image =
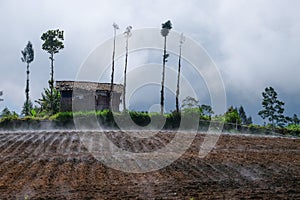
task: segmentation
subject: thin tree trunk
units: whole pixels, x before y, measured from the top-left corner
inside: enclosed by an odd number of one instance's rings
[[[51,53],[51,58],[50,56],[51,64],[51,72],[50,76],[51,74],[50,87],[50,100],[51,114],[55,113],[54,112],[53,97],[54,80],[54,55],[55,54]]]
[[[126,39],[126,50],[125,61],[124,74],[124,78],[123,93],[123,111],[124,113],[127,109],[126,108],[126,97],[125,99],[126,91],[126,87],[127,79],[126,81],[127,75],[127,70],[128,54],[128,36]]]
[[[162,116],[164,113],[164,87],[165,75],[165,71],[166,55],[166,38],[167,38],[165,35],[164,40],[164,47],[163,62],[162,80],[161,87],[161,103],[160,101],[161,108],[161,112],[160,112]]]
[[[180,84],[180,80],[181,64],[181,44],[180,47],[180,51],[178,65],[178,72],[177,83],[176,98],[176,112],[179,113],[179,97],[180,89],[179,91]]]
[[[27,63],[27,74],[26,89],[25,91],[26,95],[26,100],[25,115],[28,116],[29,114],[29,72],[30,74],[29,69],[29,63]]]
[[[113,108],[113,101],[112,97],[113,98],[114,82],[114,66],[115,50],[115,46],[116,34],[116,30],[114,30],[114,38],[113,47],[112,62],[112,70],[111,77],[110,92],[109,104],[109,108],[112,112]]]

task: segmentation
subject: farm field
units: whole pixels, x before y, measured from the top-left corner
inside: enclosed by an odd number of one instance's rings
[[[300,138],[290,138],[266,136],[254,136],[222,134],[213,150],[205,158],[199,158],[198,152],[206,134],[198,133],[188,151],[171,165],[156,171],[144,173],[128,173],[112,169],[95,159],[80,140],[81,131],[33,131],[31,132],[0,132],[0,199],[118,199],[242,199],[300,199]],[[170,142],[174,136],[175,132],[161,131],[154,138],[138,140],[129,136],[131,132],[107,131],[104,134],[119,147],[128,151],[137,152],[149,152],[160,148]]]

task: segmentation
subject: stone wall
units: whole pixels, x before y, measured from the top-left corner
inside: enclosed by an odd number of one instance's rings
[[[61,112],[70,111],[81,111],[98,110],[109,109],[110,87],[110,83],[98,83],[94,82],[74,81],[56,81],[56,89],[60,91],[61,95]],[[123,89],[123,85],[118,84],[114,84],[113,93],[113,111],[119,111],[120,99]],[[74,105],[72,105],[73,101],[76,101]]]

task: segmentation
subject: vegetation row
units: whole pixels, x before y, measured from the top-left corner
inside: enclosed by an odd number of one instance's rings
[[[75,129],[74,119],[78,120],[82,123],[85,124],[87,129],[94,128],[95,119],[103,129],[119,129],[118,125],[115,121],[115,118],[123,119],[129,114],[131,120],[137,125],[141,127],[144,127],[150,124],[152,120],[155,121],[159,120],[165,122],[163,126],[163,130],[177,130],[181,125],[181,120],[183,117],[188,120],[199,120],[198,132],[206,132],[211,124],[216,124],[223,125],[223,132],[238,133],[261,134],[275,134],[300,136],[300,125],[292,124],[282,127],[262,126],[250,124],[244,124],[239,116],[239,120],[233,123],[231,116],[233,114],[229,112],[225,115],[212,117],[199,112],[194,109],[188,109],[181,113],[174,112],[169,114],[161,115],[158,113],[139,112],[131,111],[127,113],[122,112],[120,113],[112,113],[110,110],[82,112],[60,112],[49,117],[31,116],[21,118],[11,113],[5,116],[0,119],[0,130],[38,130],[36,129],[45,130],[49,129],[53,130],[70,129]],[[129,125],[121,128],[131,129],[134,128]],[[188,129],[191,127],[184,127],[184,129]]]

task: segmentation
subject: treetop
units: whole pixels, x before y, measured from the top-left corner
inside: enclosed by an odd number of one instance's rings
[[[62,31],[58,29],[55,30],[49,30],[46,32],[42,34],[41,38],[44,42],[42,45],[42,49],[46,51],[51,54],[54,54],[60,52],[58,51],[64,48],[64,45],[62,41],[64,40],[64,31]]]

